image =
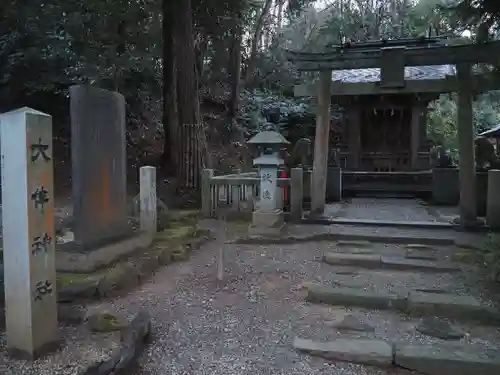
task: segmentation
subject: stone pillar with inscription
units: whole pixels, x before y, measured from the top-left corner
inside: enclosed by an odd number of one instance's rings
[[[29,108],[23,108],[0,115],[0,129],[2,172],[2,203],[4,266],[6,310],[6,327],[7,349],[14,356],[32,360],[54,349],[60,344],[58,326],[55,260],[54,199],[52,145],[52,121],[51,116]]]
[[[249,229],[251,234],[268,235],[278,235],[281,231],[284,225],[284,214],[282,209],[278,208],[277,189],[277,176],[279,166],[284,164],[284,160],[279,156],[279,152],[282,147],[289,142],[277,132],[273,131],[262,131],[247,142],[250,144],[254,144],[260,149],[261,155],[254,160],[253,164],[259,168],[260,184],[260,196],[258,209],[253,212],[252,223]]]

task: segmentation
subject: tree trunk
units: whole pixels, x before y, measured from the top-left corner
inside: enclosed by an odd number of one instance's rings
[[[254,74],[256,57],[258,50],[260,40],[261,41],[263,32],[264,22],[268,15],[270,11],[272,3],[272,0],[266,0],[265,4],[261,13],[256,23],[255,29],[251,45],[251,51],[248,63],[245,77],[245,81],[248,85],[252,79]]]
[[[161,161],[161,165],[166,174],[171,176],[175,174],[177,162],[175,159],[173,136],[178,128],[176,87],[175,60],[174,45],[175,47],[174,28],[174,17],[172,5],[172,0],[163,0],[163,87],[163,114],[164,146]]]
[[[203,166],[204,135],[200,117],[199,99],[198,94],[196,64],[196,56],[193,35],[193,26],[191,0],[176,1],[175,23],[176,35],[176,60],[180,63],[176,64],[177,76],[177,89],[178,111],[179,129],[176,133],[175,148],[177,163],[177,175],[179,179],[179,187],[199,192],[201,173]]]
[[[241,20],[239,16],[235,14],[232,36],[232,42],[229,66],[231,93],[229,104],[229,117],[232,121],[236,118],[238,110],[239,93],[241,73],[241,51],[242,35]]]

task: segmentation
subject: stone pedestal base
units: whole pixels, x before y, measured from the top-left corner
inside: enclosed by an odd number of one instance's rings
[[[487,223],[491,228],[496,230],[500,228],[500,170],[490,170],[488,173],[488,180],[487,203],[487,210],[486,219]]]
[[[280,235],[284,226],[284,212],[281,210],[276,210],[271,212],[267,212],[258,210],[253,212],[252,223],[249,227],[249,235],[254,235],[273,236]]]
[[[459,168],[434,168],[432,171],[432,194],[433,202],[438,205],[457,205],[460,199],[459,178]]]
[[[340,167],[328,167],[327,172],[327,180],[326,193],[327,199],[332,201],[339,202],[342,198],[342,171]]]

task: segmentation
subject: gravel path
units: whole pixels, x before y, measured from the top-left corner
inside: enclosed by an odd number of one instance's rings
[[[27,361],[18,360],[14,360],[6,355],[4,333],[0,331],[0,374],[5,375],[74,375],[78,374],[88,366],[99,360],[109,359],[114,349],[118,348],[120,337],[119,333],[97,334],[92,334],[88,328],[84,326],[77,327],[61,327],[61,335],[65,340],[63,349],[52,355],[39,359],[32,363]]]
[[[304,303],[304,282],[341,280],[334,267],[327,266],[318,261],[328,245],[327,243],[309,243],[297,245],[249,246],[225,245],[227,254],[225,282],[219,285],[215,280],[215,255],[220,245],[212,243],[195,253],[189,262],[170,266],[157,273],[153,281],[127,297],[99,305],[94,307],[133,313],[146,307],[153,315],[154,341],[143,357],[140,375],[187,374],[243,375],[248,374],[289,374],[370,375],[407,374],[399,369],[385,370],[344,363],[333,364],[297,353],[291,346],[294,336],[318,339],[333,339],[338,334],[332,325],[352,310]],[[414,333],[414,326],[419,322],[394,313],[356,310],[356,313],[363,314],[377,329],[369,336],[387,339],[412,338],[420,341],[427,340]],[[386,275],[381,278],[366,273],[357,282],[371,286],[389,284],[393,287],[428,287],[435,283],[435,279],[427,279],[423,276],[407,277],[399,284]],[[500,333],[489,330],[475,330],[474,334],[484,341],[500,339]],[[343,280],[356,282],[355,276],[343,275]],[[446,279],[446,284],[455,282]]]

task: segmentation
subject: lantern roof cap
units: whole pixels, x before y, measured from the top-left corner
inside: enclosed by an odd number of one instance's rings
[[[290,142],[279,133],[275,131],[261,131],[251,138],[247,143],[251,144],[255,144],[259,145],[260,144],[264,145],[269,144],[289,144]]]

